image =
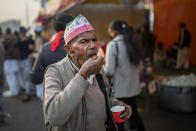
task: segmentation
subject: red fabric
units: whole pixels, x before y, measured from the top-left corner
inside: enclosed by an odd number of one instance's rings
[[[106,49],[107,45],[105,45],[101,47],[103,50],[104,54],[106,54]]]
[[[84,25],[79,27],[73,31],[69,34],[68,33],[68,37],[67,35],[65,39],[66,44],[70,43],[68,42],[70,41],[77,36],[82,33],[87,31],[91,31],[95,29],[89,24],[88,25]]]
[[[57,33],[54,39],[51,43],[51,51],[54,52],[60,45],[62,36],[64,31],[61,31],[57,32]]]
[[[79,73],[83,78],[87,80],[88,78],[86,75],[79,72]]]
[[[179,36],[180,30],[179,25],[182,21],[183,22],[185,23],[188,30],[190,31],[192,38],[190,46],[190,61],[193,66],[196,66],[196,40],[196,23],[195,11],[196,9],[196,0],[157,0],[155,3],[154,9],[155,13],[155,18],[154,31],[157,39],[155,40],[158,42],[160,41],[164,43],[164,47],[165,49],[169,49],[175,42],[179,42]]]

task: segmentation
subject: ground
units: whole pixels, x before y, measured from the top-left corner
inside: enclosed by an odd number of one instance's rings
[[[144,121],[147,131],[196,131],[196,113],[187,114],[185,113],[176,113],[168,111],[160,107],[156,93],[154,96],[143,98],[145,97],[139,98],[138,103],[139,107],[143,109],[142,110],[141,115]],[[21,101],[22,95],[14,98],[5,98],[3,99],[4,105],[4,110],[5,112],[10,114],[12,116],[5,119],[5,123],[4,125],[0,125],[0,131],[45,131],[44,124],[43,113],[42,104],[40,100],[34,97],[33,100],[27,103],[22,103]],[[155,71],[155,76],[157,77],[161,76],[165,76],[173,74],[173,75],[185,73],[196,72],[195,68],[192,69],[188,71],[183,71],[181,72],[173,70],[169,70]]]
[[[21,102],[21,95],[20,97],[14,98],[4,98],[4,110],[5,112],[10,114],[12,116],[5,119],[5,126],[4,124],[1,128],[0,126],[0,131],[44,131],[44,121],[43,116],[42,105],[41,101],[36,98],[33,98],[33,100],[27,103],[25,103]]]

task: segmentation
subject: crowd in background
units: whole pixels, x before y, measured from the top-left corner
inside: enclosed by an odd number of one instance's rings
[[[31,85],[30,76],[31,70],[32,68],[33,60],[35,60],[41,48],[43,43],[47,41],[40,35],[41,31],[38,27],[35,30],[36,36],[34,40],[29,36],[25,35],[27,31],[25,27],[20,27],[19,32],[20,33],[16,32],[12,33],[11,29],[7,28],[4,35],[3,34],[3,39],[2,43],[4,47],[5,53],[4,67],[5,79],[8,86],[9,90],[3,92],[3,96],[7,97],[20,95],[19,94],[21,90],[25,90],[25,94],[26,94],[23,100],[21,101],[26,102],[27,102],[31,100],[31,94],[30,96],[31,91],[32,83]]]
[[[155,67],[168,66],[173,66],[179,69],[183,64],[186,69],[190,68],[188,59],[189,55],[189,49],[191,38],[190,33],[185,28],[185,24],[181,24],[180,27],[184,29],[186,32],[181,31],[179,38],[179,43],[175,43],[167,52],[163,50],[163,43],[159,41],[155,49],[155,43],[156,37],[150,30],[148,24],[146,24],[140,28],[134,29],[124,21],[116,20],[111,23],[108,28],[108,32],[112,40],[106,45],[100,42],[100,54],[105,57],[105,72],[109,79],[113,79],[111,84],[114,88],[117,98],[132,106],[133,112],[133,116],[130,120],[131,129],[136,129],[139,131],[143,131],[145,130],[143,122],[139,115],[137,110],[136,97],[140,94],[141,90],[139,87],[140,79],[140,75],[144,70],[145,62],[148,62]],[[63,35],[66,24],[72,20],[73,18],[67,15],[59,15],[56,19],[54,26],[56,33],[51,40],[47,40],[42,35],[42,26],[36,26],[35,30],[35,37],[27,36],[27,29],[24,27],[20,27],[19,32],[14,32],[9,28],[7,28],[4,35],[0,29],[0,107],[0,114],[2,111],[2,96],[7,97],[13,97],[18,95],[25,90],[25,97],[21,100],[26,103],[32,99],[32,90],[36,90],[36,95],[41,101],[43,98],[43,83],[44,72],[48,65],[57,62],[66,56],[66,53],[63,47],[64,43]],[[3,89],[7,84],[8,90],[3,91]],[[118,125],[120,130],[123,130],[122,125]]]

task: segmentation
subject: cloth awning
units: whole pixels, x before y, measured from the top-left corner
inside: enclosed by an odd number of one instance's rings
[[[56,14],[60,13],[68,9],[69,9],[74,6],[78,4],[79,3],[81,3],[85,1],[86,0],[50,0],[47,2],[46,9],[46,13],[51,16],[55,15]]]

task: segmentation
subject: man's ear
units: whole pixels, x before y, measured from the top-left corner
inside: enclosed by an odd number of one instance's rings
[[[71,50],[69,45],[65,44],[64,45],[64,49],[69,55],[70,50]]]
[[[73,52],[73,50],[71,48],[68,44],[65,44],[64,47],[64,49],[67,53],[68,54],[71,56]]]

